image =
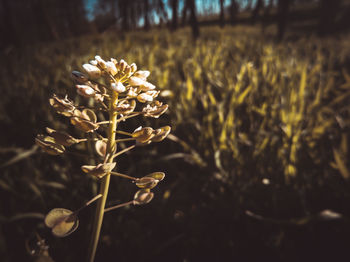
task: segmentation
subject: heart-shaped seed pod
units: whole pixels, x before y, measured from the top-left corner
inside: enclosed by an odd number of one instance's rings
[[[51,135],[55,140],[58,144],[60,144],[64,146],[70,146],[74,144],[78,143],[78,140],[65,132],[55,131],[57,130],[52,129],[47,127],[46,129],[47,133]]]
[[[46,226],[52,229],[52,233],[57,237],[64,237],[69,235],[75,231],[78,227],[79,223],[79,221],[76,214],[70,210],[62,208],[56,208],[52,210],[46,215],[46,216],[44,221]]]
[[[163,172],[154,172],[152,173],[151,173],[145,176],[146,177],[150,177],[155,179],[159,181],[162,181],[165,177],[165,173]]]
[[[136,205],[143,205],[148,203],[152,200],[154,196],[153,192],[152,191],[151,193],[149,189],[140,189],[142,190],[138,190],[134,196],[133,204]]]
[[[155,135],[151,139],[152,142],[159,142],[163,140],[167,137],[171,130],[171,127],[169,126],[166,126],[162,127],[160,129],[156,129],[155,131]]]
[[[56,143],[55,139],[54,138],[50,136],[46,136],[39,134],[35,139],[35,143],[39,146],[47,153],[51,155],[59,155],[64,153],[65,152],[65,148],[63,145]]]
[[[99,141],[96,141],[95,145],[95,149],[97,153],[99,156],[104,157],[106,156],[107,145],[106,141],[102,140],[97,140]]]
[[[145,176],[145,177],[140,178],[135,181],[136,186],[137,186],[142,189],[151,189],[155,187],[158,184],[159,180],[155,179],[154,178]]]
[[[100,178],[104,177],[104,176],[115,168],[116,164],[115,162],[111,163],[107,163],[101,164],[101,163],[96,166],[90,165],[85,165],[80,168],[86,173],[93,176]]]
[[[70,100],[66,97],[64,98],[60,98],[58,97],[54,94],[52,98],[49,99],[49,102],[51,106],[55,109],[57,113],[61,114],[68,117],[72,116],[76,108],[75,107],[73,103],[74,102]]]

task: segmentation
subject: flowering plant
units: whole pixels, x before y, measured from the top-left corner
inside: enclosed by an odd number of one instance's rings
[[[79,225],[78,214],[81,210],[95,201],[98,201],[89,251],[89,261],[93,261],[95,256],[104,215],[104,213],[126,205],[142,205],[150,202],[154,195],[151,191],[166,175],[162,172],[154,172],[139,178],[134,177],[114,171],[116,165],[115,158],[137,146],[163,141],[171,131],[170,125],[155,129],[148,127],[140,127],[131,132],[118,130],[118,123],[140,115],[147,117],[157,118],[168,109],[168,105],[156,100],[159,93],[154,85],[148,82],[149,71],[137,71],[136,63],[129,65],[123,60],[118,61],[112,57],[109,62],[104,60],[99,56],[95,56],[95,59],[82,66],[87,74],[73,70],[72,75],[77,93],[81,96],[93,100],[92,107],[77,106],[67,96],[61,97],[55,95],[48,101],[57,113],[69,118],[71,124],[83,133],[87,133],[89,138],[76,138],[65,132],[46,128],[48,135],[38,135],[34,141],[47,153],[53,155],[59,155],[64,153],[67,147],[80,143],[90,141],[94,142],[96,152],[99,157],[97,165],[82,165],[81,170],[89,175],[97,178],[100,182],[100,193],[86,203],[80,209],[73,211],[62,208],[55,208],[48,213],[45,218],[45,225],[52,229],[52,233],[58,237],[65,237],[75,231]],[[117,176],[131,180],[139,189],[135,194],[133,200],[111,207],[105,208],[111,175]],[[118,143],[132,141],[132,145],[118,152]],[[99,121],[97,115],[104,117],[105,121]],[[117,134],[127,137],[117,139]],[[142,109],[136,111],[137,107]]]

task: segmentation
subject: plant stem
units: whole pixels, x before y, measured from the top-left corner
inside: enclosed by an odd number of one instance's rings
[[[134,201],[130,201],[125,203],[124,203],[114,206],[110,207],[105,209],[104,212],[106,212],[122,207],[129,205],[134,203]]]
[[[112,171],[111,170],[111,175],[113,175],[121,177],[135,181],[136,179],[137,181],[137,178],[133,177],[120,173]]]
[[[110,173],[106,173],[108,174],[101,179],[102,181],[100,187],[100,193],[102,196],[98,201],[93,227],[92,237],[91,240],[88,252],[88,261],[93,262],[95,258],[96,251],[99,240],[101,228],[103,220],[104,213],[106,200],[107,198],[110,180]],[[109,102],[109,119],[110,123],[108,127],[108,131],[107,152],[111,157],[107,160],[108,163],[112,163],[114,157],[112,152],[116,152],[116,148],[117,146],[115,142],[116,133],[117,125],[117,113],[114,108],[118,101],[118,93],[112,91],[112,96]]]

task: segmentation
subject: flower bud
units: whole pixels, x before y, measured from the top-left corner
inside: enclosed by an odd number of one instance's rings
[[[106,63],[101,57],[97,55],[96,57],[95,55],[95,59],[97,62],[98,66],[102,69],[106,69],[107,67]]]
[[[157,97],[160,91],[147,91],[147,92],[139,94],[137,97],[137,100],[142,103],[148,102],[152,102],[155,97]]]
[[[95,96],[96,95],[96,91],[94,89],[87,85],[77,85],[75,86],[77,90],[77,92],[78,94],[84,97],[90,98]]]
[[[112,90],[118,92],[116,93],[121,93],[126,91],[126,87],[120,82],[116,82],[118,83],[111,83],[111,86]]]
[[[83,66],[84,70],[88,73],[91,78],[97,78],[101,76],[101,71],[97,66],[89,64],[84,64]]]
[[[80,84],[85,84],[88,80],[87,76],[84,74],[78,71],[72,71],[71,75],[74,81],[78,82]]]
[[[150,72],[146,70],[144,71],[138,70],[140,71],[135,72],[133,76],[140,78],[143,80],[146,80],[149,75],[150,75]]]
[[[137,65],[134,63],[133,62],[130,66],[131,70],[131,74],[135,73],[137,69]]]
[[[106,65],[106,71],[113,76],[117,74],[118,71],[114,63],[110,61],[109,61],[105,63]]]

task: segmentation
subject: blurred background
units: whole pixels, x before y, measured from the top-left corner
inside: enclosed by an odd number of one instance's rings
[[[137,118],[121,124],[120,129],[131,132],[140,125],[156,127],[172,125],[172,136],[164,141],[136,149],[118,158],[117,171],[137,177],[156,171],[165,171],[166,177],[155,190],[155,198],[146,206],[118,209],[105,216],[96,261],[349,261],[350,225],[350,173],[349,150],[350,109],[350,1],[341,0],[71,0],[0,0],[0,93],[0,252],[2,261],[84,261],[89,242],[94,206],[81,211],[79,229],[67,238],[54,238],[42,220],[51,208],[62,207],[74,210],[97,193],[98,182],[82,173],[80,166],[91,162],[91,158],[78,155],[86,152],[93,157],[93,146],[73,148],[73,154],[50,156],[41,152],[34,144],[34,138],[48,127],[65,131],[77,137],[82,136],[66,119],[53,111],[48,102],[53,93],[63,96],[67,94],[76,104],[84,100],[75,93],[71,70],[83,71],[82,65],[98,55],[107,60],[112,57],[136,63],[139,69],[151,71],[149,81],[161,89],[160,100],[170,105],[168,112],[158,119]],[[128,202],[134,196],[135,186],[121,179],[112,178],[107,205]],[[37,244],[39,239],[45,239],[49,255],[40,255],[43,247]]]

